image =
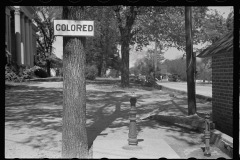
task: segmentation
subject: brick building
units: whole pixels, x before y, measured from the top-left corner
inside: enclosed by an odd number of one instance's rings
[[[31,67],[34,65],[34,61],[36,53],[36,37],[37,27],[32,23],[33,15],[35,12],[32,6],[6,6],[5,11],[5,44],[7,45],[7,49],[11,54],[11,61],[15,62],[20,65],[21,64]]]
[[[206,57],[212,57],[212,119],[215,124],[217,129],[226,134],[232,137],[233,135],[233,98],[233,31],[231,31],[225,35],[213,44],[200,53],[197,57],[203,58]]]

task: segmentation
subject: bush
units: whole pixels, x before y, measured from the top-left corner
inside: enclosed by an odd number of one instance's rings
[[[6,81],[21,82],[22,80],[16,73],[16,69],[14,67],[10,66],[7,66],[6,64],[5,69],[5,81]]]
[[[12,64],[10,65],[6,65],[5,68],[5,80],[8,81],[18,82],[27,81],[25,80],[30,79],[34,77],[35,75],[35,71],[39,70],[43,70],[43,69],[37,66],[35,66],[31,68],[27,69],[26,66],[22,65]]]
[[[44,69],[39,67],[40,68],[35,69],[34,72],[35,75],[40,78],[45,78],[49,77],[48,74]]]
[[[87,64],[85,73],[86,79],[90,80],[94,80],[96,78],[98,71],[96,67],[96,66],[93,65],[91,66],[88,65]]]
[[[109,78],[110,76],[114,78],[118,77],[117,78],[119,77],[119,71],[114,69],[110,69],[110,71],[108,75]]]

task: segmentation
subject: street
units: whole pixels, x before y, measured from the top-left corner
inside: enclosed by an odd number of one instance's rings
[[[157,82],[157,84],[170,88],[182,91],[186,91],[187,93],[187,82]],[[213,85],[209,84],[202,86],[204,85],[198,85],[197,83],[196,88],[196,94],[199,94],[205,96],[212,97],[212,86]]]

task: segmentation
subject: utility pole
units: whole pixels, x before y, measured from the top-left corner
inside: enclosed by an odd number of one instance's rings
[[[195,86],[195,59],[194,59],[195,57],[193,53],[192,34],[192,14],[191,7],[185,7],[185,20],[186,38],[186,59],[187,71],[186,69],[187,75],[187,85],[188,103],[188,115],[192,115],[196,113],[196,105]]]

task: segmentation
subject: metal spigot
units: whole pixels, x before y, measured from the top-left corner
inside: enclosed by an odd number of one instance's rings
[[[205,149],[204,156],[209,156],[207,157],[211,156],[210,149],[210,143],[209,145],[210,141],[210,117],[208,112],[205,117]]]

